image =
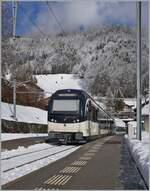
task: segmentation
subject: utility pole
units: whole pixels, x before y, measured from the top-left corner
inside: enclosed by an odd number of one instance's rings
[[[17,120],[16,115],[16,80],[14,78],[13,83],[13,102],[14,108],[14,112],[13,116],[15,120]]]
[[[136,20],[137,24],[136,22],[137,34],[137,111],[136,109],[137,115],[137,128],[136,135],[138,140],[141,140],[141,131],[142,127],[141,118],[142,120],[141,115],[141,99],[142,95],[141,88],[141,2],[139,1],[137,2],[136,3]]]
[[[13,10],[13,40],[15,40],[16,34],[16,24],[17,10],[17,2],[15,1],[12,2]]]
[[[16,1],[12,1],[13,13],[13,40],[15,40],[16,36],[16,24],[17,10],[17,2]],[[16,81],[14,78],[13,83],[13,100],[14,112],[13,116],[16,122],[17,119],[16,116]]]

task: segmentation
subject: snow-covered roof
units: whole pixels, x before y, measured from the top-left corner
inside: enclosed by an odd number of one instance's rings
[[[126,127],[125,123],[123,122],[124,121],[118,118],[115,118],[115,125],[118,127]]]
[[[41,124],[47,124],[47,111],[37,108],[33,107],[18,105],[16,105],[16,113],[17,121],[20,122],[30,123]],[[1,118],[6,120],[13,121],[14,121],[14,118],[12,117],[13,113],[13,105],[11,104],[6,103],[2,102],[1,103]]]
[[[150,112],[149,103],[145,105],[142,109],[142,115],[149,115]]]
[[[135,109],[136,105],[136,99],[134,98],[126,98],[125,100],[124,98],[124,103],[129,106],[132,107],[134,107]]]
[[[137,102],[136,98],[125,98],[124,101],[124,103],[130,107],[132,107],[134,110],[136,107],[136,102]],[[145,98],[142,98],[142,104],[146,103],[145,102],[145,101],[148,102],[148,99],[145,100]]]
[[[35,75],[35,76],[37,80],[37,85],[45,91],[47,91],[46,92],[45,96],[48,97],[53,93],[60,89],[83,89],[82,84],[83,86],[83,80],[78,78],[76,75],[70,74],[49,74],[47,75]]]
[[[136,127],[137,123],[136,121],[130,121],[129,123],[128,121],[128,126],[130,127],[134,127],[132,128]]]

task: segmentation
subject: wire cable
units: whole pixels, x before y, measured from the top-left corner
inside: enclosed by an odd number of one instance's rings
[[[61,30],[64,35],[65,33],[65,32],[61,24],[55,14],[51,6],[47,0],[46,4],[48,8],[50,15],[51,13],[54,17]]]
[[[39,26],[38,28],[38,25],[30,19],[29,15],[28,15],[19,3],[18,4],[18,8],[20,8],[25,16],[27,16],[29,20],[37,29],[43,36],[47,36],[46,35],[40,28]]]

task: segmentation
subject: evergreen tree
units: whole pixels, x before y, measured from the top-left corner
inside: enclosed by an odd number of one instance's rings
[[[123,110],[124,106],[123,94],[122,93],[120,89],[117,89],[114,95],[114,108],[116,112],[118,112],[122,110]]]

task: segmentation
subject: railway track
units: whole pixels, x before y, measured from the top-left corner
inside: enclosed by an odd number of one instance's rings
[[[1,162],[2,168],[2,172],[4,173],[17,168],[21,167],[25,165],[30,164],[45,158],[45,159],[50,157],[52,156],[59,155],[59,154],[69,150],[75,148],[75,146],[69,146],[69,148],[65,146],[57,147],[58,146],[53,146],[49,148],[40,149],[32,152],[28,152],[21,154],[16,155],[9,157],[3,158]],[[17,163],[16,165],[16,161],[18,161]]]
[[[6,157],[4,157],[2,156],[1,160],[6,160],[17,157],[30,154],[33,153],[34,153],[45,150],[49,150],[51,147],[54,148],[53,146],[50,147],[42,149],[37,149],[34,151],[26,152],[22,154],[14,155]]]

